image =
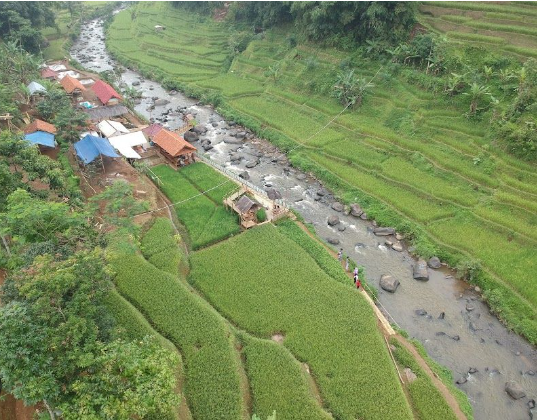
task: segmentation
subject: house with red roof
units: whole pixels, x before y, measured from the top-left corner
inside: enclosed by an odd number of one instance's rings
[[[24,128],[24,133],[26,134],[30,134],[35,132],[40,131],[52,134],[56,134],[56,130],[55,126],[42,120],[36,119],[31,123]]]
[[[48,67],[47,67],[41,70],[41,77],[44,79],[50,80],[54,80],[57,79],[58,75],[58,73]]]
[[[68,94],[77,94],[87,90],[86,89],[80,82],[80,81],[68,75],[67,75],[61,79],[60,83],[65,90]]]
[[[91,88],[94,92],[103,105],[113,105],[118,103],[122,98],[112,86],[101,80],[97,80]]]
[[[172,163],[176,166],[184,166],[194,162],[194,159],[196,148],[184,139],[178,134],[162,128],[152,139],[153,143],[157,146],[161,153]]]

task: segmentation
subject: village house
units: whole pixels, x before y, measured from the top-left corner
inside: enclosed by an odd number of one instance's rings
[[[81,92],[86,91],[86,89],[80,82],[80,81],[68,75],[61,79],[60,83],[66,92],[71,95],[76,94],[81,94]]]
[[[97,80],[91,88],[95,93],[98,98],[103,105],[113,105],[118,104],[122,97],[113,87],[106,83],[101,80]]]
[[[184,139],[178,134],[162,128],[156,135],[151,138],[153,142],[164,156],[168,160],[175,166],[184,166],[194,162],[194,159],[196,148]]]
[[[56,80],[58,77],[58,73],[55,71],[47,67],[41,70],[41,78],[48,80]]]

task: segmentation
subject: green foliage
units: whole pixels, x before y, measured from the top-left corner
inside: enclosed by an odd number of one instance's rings
[[[422,369],[413,357],[411,353],[405,348],[395,339],[391,339],[389,342],[397,348],[392,352],[400,368],[410,368],[418,378],[408,385],[409,392],[412,405],[419,419],[451,419],[455,420],[457,417],[451,408],[443,398],[441,394],[427,374]]]
[[[110,248],[108,257],[115,275],[114,279],[119,291],[144,314],[156,329],[176,345],[185,360],[186,372],[185,393],[194,418],[213,419],[238,419],[242,410],[242,404],[237,361],[234,351],[230,332],[224,321],[200,298],[189,290],[186,285],[175,277],[158,269],[134,252],[119,251],[117,245]]]
[[[354,75],[354,70],[348,71],[350,72],[340,73],[334,87],[334,96],[345,106],[351,105],[360,107],[364,97],[374,85],[374,84],[364,78],[360,78]]]
[[[284,346],[310,366],[325,402],[336,418],[412,418],[411,412],[407,405],[394,368],[377,327],[373,312],[361,294],[335,282],[320,269],[306,252],[271,225],[265,225],[250,230],[225,242],[197,252],[191,259],[192,270],[190,279],[215,306],[238,326],[263,337],[268,337],[278,331],[285,335]],[[378,398],[388,393],[393,397],[378,405]],[[289,265],[281,263],[286,260],[293,260],[292,271]],[[358,387],[362,398],[354,398]],[[214,278],[214,272],[218,272],[218,282]]]
[[[179,247],[181,239],[179,235],[175,235],[173,227],[169,219],[163,218],[157,218],[149,229],[144,234],[141,241],[141,250],[144,256],[147,260],[158,268],[171,274],[177,275],[181,261],[185,258]]]
[[[293,357],[289,351],[282,346],[272,341],[250,338],[245,341],[243,349],[246,368],[253,399],[253,411],[262,418],[273,418],[269,415],[274,412],[274,407],[278,408],[278,420],[293,419],[310,419],[325,420],[333,418],[321,409],[319,401],[315,401],[308,379],[300,363]]]
[[[185,226],[194,249],[204,247],[240,232],[236,215],[228,212],[223,206],[221,199],[237,186],[235,184],[206,165],[201,163],[197,163],[176,171],[166,165],[159,165],[152,169],[163,183],[158,185],[173,203],[178,203],[175,207],[178,218]],[[216,188],[204,195],[202,191],[218,185],[221,187]]]
[[[94,213],[101,209],[105,222],[112,226],[130,231],[136,230],[136,226],[134,223],[133,217],[149,209],[149,203],[136,200],[133,195],[133,188],[127,181],[121,180],[116,180],[112,185],[107,187],[104,191],[97,195],[91,197],[90,201],[92,205],[92,209]]]
[[[264,208],[260,208],[256,213],[256,217],[258,222],[261,223],[265,221],[266,221],[267,218],[265,209]]]
[[[141,341],[128,343],[118,340],[102,346],[97,354],[89,362],[91,374],[79,376],[70,387],[74,398],[59,406],[64,420],[76,420],[81,418],[98,419],[104,417],[125,420],[133,419],[133,415],[140,417],[155,413],[166,413],[179,403],[180,399],[174,392],[176,382],[175,367],[180,361],[177,353],[164,349],[147,337]]]

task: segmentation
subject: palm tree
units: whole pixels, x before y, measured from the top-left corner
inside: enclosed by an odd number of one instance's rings
[[[445,91],[450,96],[452,96],[460,92],[460,90],[465,86],[465,82],[464,79],[465,75],[460,75],[455,73],[451,73],[451,75],[448,79],[446,86]]]
[[[477,84],[475,81],[470,87],[470,92],[464,92],[465,95],[470,96],[471,101],[470,106],[470,115],[475,115],[478,109],[478,105],[480,100],[487,96],[491,96],[489,89],[487,86]]]
[[[363,101],[364,96],[374,87],[374,84],[366,79],[355,76],[354,69],[345,73],[339,73],[337,81],[333,88],[335,97],[339,99],[345,106],[356,106],[360,107]]]

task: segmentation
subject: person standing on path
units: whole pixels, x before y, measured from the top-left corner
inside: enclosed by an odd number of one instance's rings
[[[343,253],[343,249],[341,248],[338,252],[338,261],[342,262],[340,261],[342,261]]]
[[[354,282],[356,286],[357,289],[359,290],[361,286],[361,283],[359,277],[357,273],[355,273],[354,276]]]
[[[358,267],[357,265],[354,269],[354,272],[353,272],[355,279],[358,275],[358,270],[359,272]]]

